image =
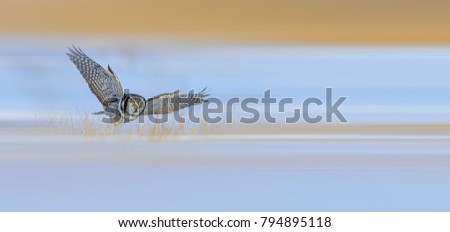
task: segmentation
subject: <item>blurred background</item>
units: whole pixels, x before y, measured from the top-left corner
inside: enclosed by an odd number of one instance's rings
[[[331,0],[307,1],[300,0],[188,1],[105,1],[101,0],[59,1],[4,0],[0,9],[0,79],[3,92],[0,101],[0,211],[449,211],[450,175],[450,103],[450,18],[448,1],[400,0],[381,1]],[[126,89],[147,97],[180,89],[186,91],[208,87],[212,95],[225,101],[232,97],[262,97],[265,90],[270,89],[274,97],[293,97],[293,108],[301,108],[302,101],[310,96],[325,100],[325,88],[332,87],[335,100],[342,96],[348,97],[340,109],[349,123],[324,123],[309,125],[302,121],[295,125],[261,123],[250,127],[236,123],[225,129],[203,131],[197,134],[182,133],[181,139],[154,139],[155,134],[140,135],[131,128],[112,136],[86,135],[85,116],[102,109],[65,53],[72,44],[81,47],[84,52],[103,66],[110,64]],[[59,129],[70,124],[69,134]],[[312,113],[323,113],[325,109],[318,107]],[[236,108],[235,117],[244,114]],[[100,124],[95,117],[91,123]]]
[[[73,44],[80,47],[90,56],[102,65],[110,64],[120,77],[124,87],[147,97],[179,89],[187,91],[207,86],[220,98],[260,96],[269,88],[276,97],[293,97],[298,109],[306,97],[324,97],[325,87],[333,87],[336,95],[349,97],[342,107],[349,122],[416,123],[446,123],[450,112],[447,102],[450,71],[447,67],[449,61],[450,19],[446,11],[450,4],[445,1],[355,1],[351,0],[333,1],[250,1],[233,1],[221,2],[204,0],[196,1],[46,1],[4,1],[0,10],[0,72],[6,98],[1,99],[0,118],[11,121],[34,118],[41,111],[88,112],[98,111],[99,105],[64,52]]]
[[[403,44],[420,43],[425,44],[448,43],[450,36],[448,24],[450,17],[447,12],[450,2],[442,0],[411,0],[386,0],[376,1],[342,0],[338,1],[326,0],[315,1],[295,0],[265,0],[259,1],[253,0],[221,2],[210,0],[182,1],[184,0],[156,1],[133,0],[129,1],[111,1],[101,0],[61,1],[45,0],[37,2],[29,0],[10,1],[4,0],[0,12],[1,32],[52,34],[58,33],[85,34],[125,34],[126,36],[138,34],[161,34],[177,36],[210,37],[222,40],[233,39],[246,40],[252,43],[266,41],[281,43],[297,43],[301,42],[314,43],[394,43]]]

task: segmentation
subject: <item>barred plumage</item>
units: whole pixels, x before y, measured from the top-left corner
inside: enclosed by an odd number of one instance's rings
[[[203,103],[209,95],[205,92],[206,88],[198,93],[190,92],[186,94],[182,94],[178,91],[158,95],[147,100],[140,95],[124,93],[120,81],[109,65],[107,70],[86,55],[80,48],[74,47],[69,49],[70,53],[66,53],[79,71],[88,84],[90,89],[100,102],[105,110],[97,113],[113,114],[119,118],[128,121],[134,120],[143,114],[167,114],[197,104]]]
[[[173,112],[190,106],[195,104],[199,104],[205,102],[207,97],[210,95],[206,93],[206,88],[198,93],[191,92],[187,94],[180,94],[178,90],[172,93],[161,94],[152,98],[147,99],[147,105],[144,114],[165,114]]]
[[[108,70],[105,69],[100,65],[88,57],[81,49],[74,46],[73,49],[69,48],[70,53],[66,53],[70,59],[76,66],[88,84],[90,89],[94,94],[103,106],[106,107],[112,102],[122,99],[123,95],[124,95],[122,86],[118,78],[111,69],[108,64]]]

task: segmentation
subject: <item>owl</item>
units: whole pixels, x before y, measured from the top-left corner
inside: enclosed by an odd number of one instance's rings
[[[105,68],[97,63],[89,57],[79,48],[72,46],[67,54],[70,59],[75,65],[87,83],[91,91],[102,105],[103,110],[93,114],[104,114],[109,116],[110,122],[115,123],[127,122],[132,121],[142,115],[147,115],[152,114],[157,115],[168,114],[193,105],[206,102],[209,95],[206,92],[206,88],[197,93],[190,92],[188,93],[180,93],[178,90],[174,92],[161,94],[147,99],[140,95],[131,93],[125,93],[120,81],[118,77],[109,65]]]

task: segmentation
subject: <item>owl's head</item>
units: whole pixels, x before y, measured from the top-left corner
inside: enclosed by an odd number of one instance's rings
[[[125,94],[121,102],[121,110],[125,121],[130,121],[134,120],[140,116],[143,113],[146,106],[146,102],[145,98],[139,95],[135,94]]]

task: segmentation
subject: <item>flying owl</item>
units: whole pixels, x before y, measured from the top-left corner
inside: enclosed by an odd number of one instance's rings
[[[110,122],[117,123],[122,121],[127,122],[134,120],[142,115],[155,114],[155,115],[171,113],[196,104],[200,104],[207,101],[206,98],[210,95],[206,93],[206,88],[198,93],[192,93],[183,94],[177,91],[170,93],[164,93],[151,98],[146,99],[138,94],[125,93],[118,77],[108,64],[107,70],[87,56],[80,48],[74,47],[69,49],[70,52],[66,53],[77,68],[87,83],[90,89],[102,105],[104,110],[93,114],[104,114],[109,116]]]

